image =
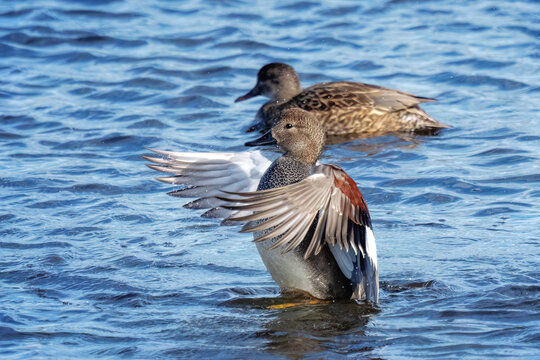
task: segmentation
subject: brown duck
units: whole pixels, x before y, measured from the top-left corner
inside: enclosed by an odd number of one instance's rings
[[[280,118],[283,110],[296,107],[306,110],[314,114],[324,126],[327,136],[341,136],[366,137],[377,136],[387,133],[431,133],[450,126],[439,122],[432,118],[417,105],[426,102],[435,102],[430,98],[420,97],[407,93],[374,85],[344,81],[319,83],[302,90],[298,75],[292,66],[281,63],[271,63],[264,66],[259,70],[255,87],[246,94],[236,99],[235,103],[261,94],[271,99],[259,109],[256,118],[256,125],[251,129],[266,130],[272,127]]]

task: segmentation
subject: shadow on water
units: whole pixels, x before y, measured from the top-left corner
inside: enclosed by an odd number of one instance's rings
[[[295,359],[326,352],[351,353],[371,351],[374,347],[362,342],[366,339],[366,327],[372,317],[380,312],[379,308],[368,304],[361,304],[350,300],[320,301],[298,297],[290,297],[282,295],[278,297],[248,298],[238,298],[223,302],[221,306],[232,307],[251,307],[261,311],[258,320],[262,322],[261,329],[254,336],[264,342],[263,349],[273,355]],[[341,349],[336,344],[336,339],[344,336],[347,337],[347,346]]]
[[[409,148],[413,148],[420,144],[422,137],[436,136],[440,135],[443,131],[442,129],[428,129],[424,130],[420,130],[408,133],[407,132],[399,133],[391,133],[385,132],[365,134],[357,134],[333,135],[327,136],[326,145],[335,145],[353,141],[356,140],[368,140],[368,142],[372,139],[376,141],[381,138],[385,139],[382,143],[391,145],[392,144],[398,144],[404,142],[408,142],[411,147]]]
[[[391,293],[397,293],[409,290],[420,289],[432,288],[436,290],[443,286],[442,284],[434,280],[430,280],[426,281],[404,282],[381,282],[380,287],[385,291]]]
[[[321,353],[348,356],[370,356],[372,351],[388,343],[387,339],[375,336],[368,331],[370,322],[385,312],[388,302],[383,300],[379,306],[347,300],[326,301],[303,297],[303,296],[282,295],[275,297],[248,297],[234,298],[220,303],[221,307],[237,308],[250,312],[256,322],[260,323],[259,330],[252,336],[264,343],[260,347],[270,355],[294,359],[310,357]],[[414,298],[437,297],[439,293],[447,291],[447,287],[435,280],[421,281],[403,281],[381,282],[381,295],[384,298],[388,296],[396,297],[391,302],[409,301]]]
[[[446,129],[437,129],[435,130],[427,130],[408,133],[377,133],[366,136],[357,134],[339,135],[328,136],[326,142],[327,146],[333,146],[342,144],[350,151],[364,153],[368,155],[373,155],[391,149],[413,150],[422,144],[428,137],[436,137],[442,134]]]
[[[420,140],[412,136],[402,136],[398,137],[388,136],[377,138],[368,138],[355,141],[351,141],[345,144],[347,150],[355,152],[364,153],[367,155],[373,155],[389,149],[398,149],[411,150],[417,147],[421,143]],[[331,143],[333,145],[343,143],[344,141]],[[336,140],[332,137],[332,141]]]

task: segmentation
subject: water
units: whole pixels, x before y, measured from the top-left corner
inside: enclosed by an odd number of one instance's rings
[[[286,1],[275,6],[239,1],[43,1],[3,1],[0,5],[0,357],[6,359],[47,358],[401,358],[532,358],[539,353],[540,123],[540,5],[535,1],[441,2],[437,1],[333,2]],[[239,151],[254,135],[244,133],[263,99],[234,104],[233,100],[253,87],[258,67],[272,61],[290,62],[299,72],[304,86],[327,80],[349,80],[373,83],[440,100],[422,107],[435,118],[454,127],[437,136],[405,140],[390,136],[329,146],[324,161],[340,163],[358,183],[370,207],[379,251],[381,301],[377,310],[345,302],[271,309],[267,306],[286,302],[259,259],[250,237],[181,207],[181,201],[164,194],[173,188],[152,180],[156,174],[143,165],[144,147],[196,151]]]

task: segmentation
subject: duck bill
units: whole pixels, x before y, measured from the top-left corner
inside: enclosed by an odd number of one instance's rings
[[[271,129],[259,138],[255,140],[248,142],[245,143],[245,146],[254,146],[269,145],[273,145],[277,144],[277,142],[272,136],[272,134]]]
[[[260,92],[257,85],[254,88],[244,95],[239,97],[235,100],[235,104],[237,102],[243,101],[256,96],[260,95]]]

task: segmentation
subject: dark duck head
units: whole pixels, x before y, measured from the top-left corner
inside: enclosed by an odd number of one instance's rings
[[[259,71],[257,77],[257,82],[254,88],[244,95],[236,99],[235,102],[243,101],[256,96],[261,95],[269,98],[274,101],[283,102],[287,101],[302,91],[302,90],[299,78],[294,68],[286,64],[280,63],[271,63],[262,67]]]

